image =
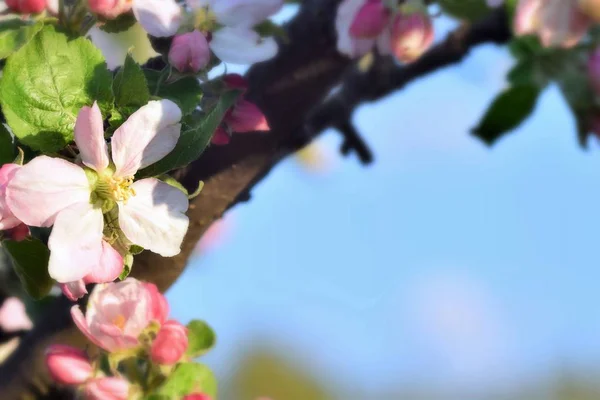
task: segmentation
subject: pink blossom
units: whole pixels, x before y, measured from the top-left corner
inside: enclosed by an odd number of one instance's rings
[[[252,28],[265,20],[280,10],[284,2],[283,0],[188,0],[187,4],[194,14],[200,10],[204,15],[208,15],[215,20],[207,21],[209,26],[204,28],[212,34],[208,45],[218,58],[225,62],[244,64],[250,64],[266,60],[276,55],[278,50],[277,44],[272,37],[262,38]],[[147,32],[152,36],[161,37],[173,36],[181,26],[183,10],[179,6],[175,0],[135,0],[133,6],[134,15]]]
[[[225,145],[230,143],[231,137],[229,133],[221,126],[219,126],[213,135],[211,142],[214,145]]]
[[[75,141],[79,148],[81,160],[87,169],[62,159],[45,156],[37,157],[16,172],[6,188],[6,202],[15,216],[30,226],[53,226],[48,245],[51,251],[49,266],[50,275],[60,283],[67,283],[86,278],[88,282],[101,282],[114,279],[122,268],[122,258],[102,236],[105,229],[103,210],[118,208],[118,226],[128,241],[166,257],[177,255],[188,225],[187,210],[189,201],[183,192],[154,178],[133,181],[137,171],[163,158],[176,146],[180,133],[181,111],[176,104],[168,100],[152,101],[135,112],[112,136],[112,165],[110,161],[103,130],[103,119],[97,104],[81,109],[75,125]],[[90,182],[87,175],[94,175],[95,179]]]
[[[380,35],[387,26],[389,21],[390,10],[386,7],[381,0],[367,0],[358,11],[350,27],[350,35],[356,38],[375,38]]]
[[[88,293],[83,279],[71,282],[58,284],[62,292],[68,299],[72,301],[76,301],[84,296]]]
[[[30,231],[28,226],[24,224],[20,224],[15,227],[10,229],[5,232],[6,237],[10,239],[11,240],[19,242],[24,240],[28,238],[30,234]]]
[[[163,294],[159,291],[156,285],[152,283],[144,283],[150,299],[150,303],[149,312],[150,312],[149,319],[156,321],[161,324],[165,322],[168,316],[169,312],[169,306],[167,301]]]
[[[132,348],[139,345],[138,337],[151,321],[152,300],[147,288],[143,283],[132,278],[128,278],[121,282],[97,285],[90,295],[85,316],[77,305],[71,309],[71,314],[76,325],[88,338],[94,344],[110,352],[114,352],[123,349]]]
[[[589,18],[582,12],[578,5],[578,0],[520,0],[517,9],[515,17],[515,32],[519,35],[538,34],[544,46],[550,47],[552,46],[571,47],[575,45],[582,39],[589,29],[591,22]]]
[[[192,32],[175,36],[171,44],[169,55],[169,61],[179,72],[186,73],[197,73],[208,65],[210,58],[210,50],[205,36],[196,29]]]
[[[339,6],[336,16],[335,24],[337,35],[337,47],[339,52],[353,58],[361,57],[376,47],[381,54],[390,54],[390,29],[389,24],[381,28],[380,33],[375,36],[358,35],[357,28],[352,29],[360,19],[359,15],[370,0],[343,0]],[[388,22],[389,18],[384,20]]]
[[[15,332],[32,329],[33,325],[31,320],[27,314],[25,306],[21,300],[15,297],[6,298],[0,307],[0,330],[7,332]]]
[[[15,216],[8,206],[6,200],[6,189],[9,183],[16,173],[20,166],[16,164],[4,164],[0,169],[0,230],[5,230],[13,228],[21,224],[21,221]]]
[[[423,12],[416,12],[408,14],[400,14],[395,17],[393,24],[391,38],[391,45],[392,51],[396,58],[402,62],[406,63],[414,61],[420,57],[431,45],[434,39],[434,33],[431,19],[427,13]]]
[[[119,377],[104,377],[88,381],[83,388],[83,392],[86,400],[125,400],[129,399],[129,388],[130,386],[128,381]]]
[[[211,400],[213,399],[209,396],[205,394],[199,393],[192,393],[194,394],[189,394],[183,397],[183,400]]]
[[[132,6],[132,0],[88,0],[88,4],[90,11],[103,17],[107,19],[114,19],[121,15],[130,11]]]
[[[188,333],[187,328],[178,322],[173,320],[169,320],[162,325],[151,347],[150,353],[152,361],[161,364],[168,365],[172,365],[178,362],[186,352],[188,345]]]
[[[26,14],[35,14],[40,13],[45,10],[46,6],[46,0],[6,0],[5,2],[8,7],[12,10],[19,13]]]
[[[63,385],[78,385],[83,383],[92,377],[93,372],[93,368],[85,352],[73,347],[62,345],[52,345],[47,349],[45,359],[48,370],[54,381]]]

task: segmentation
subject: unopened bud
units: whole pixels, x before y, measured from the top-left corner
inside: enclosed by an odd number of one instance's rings
[[[85,400],[125,400],[129,399],[129,382],[122,378],[116,377],[106,377],[104,378],[95,379],[86,383],[83,390],[85,395]]]
[[[86,382],[92,375],[93,369],[87,356],[82,350],[68,346],[62,345],[51,345],[46,352],[46,364],[50,374],[57,383],[65,385],[77,385]]]
[[[26,14],[35,14],[40,13],[46,9],[46,0],[6,0],[6,5],[12,10],[19,13]]]
[[[389,17],[390,13],[381,0],[368,0],[360,9],[354,19],[350,27],[350,35],[356,38],[374,38],[380,35],[387,25],[389,21]]]
[[[258,131],[269,131],[270,127],[263,112],[255,104],[243,99],[240,100],[229,110],[224,119],[225,124],[234,132],[238,133],[242,133]]]
[[[121,15],[130,11],[132,7],[133,2],[130,0],[88,0],[88,4],[90,11],[105,18],[110,19],[114,19]]]
[[[187,328],[176,321],[170,320],[162,325],[151,347],[151,351],[150,352],[152,361],[161,364],[168,365],[172,365],[178,362],[185,353],[188,346],[188,333]]]
[[[178,35],[173,39],[169,53],[169,61],[179,72],[186,73],[196,73],[205,68],[208,64],[210,60],[210,51],[207,39],[201,32],[195,30],[192,32]]]
[[[409,14],[400,14],[395,18],[392,29],[392,35],[391,40],[392,52],[400,62],[408,63],[416,60],[430,47],[433,42],[434,36],[434,30],[430,16],[425,12],[414,12]]]

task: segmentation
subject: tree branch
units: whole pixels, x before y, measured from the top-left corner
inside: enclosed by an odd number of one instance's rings
[[[368,162],[372,156],[349,121],[353,111],[360,102],[374,100],[402,87],[412,81],[463,59],[471,48],[483,43],[503,43],[510,37],[506,16],[502,11],[495,12],[483,21],[471,26],[463,26],[413,64],[401,67],[387,59],[379,59],[369,72],[361,73],[351,67],[352,62],[337,53],[333,22],[339,0],[308,0],[303,3],[299,13],[286,27],[290,42],[281,46],[280,54],[274,59],[254,66],[247,74],[250,84],[248,95],[266,114],[272,129],[268,134],[235,135],[230,146],[209,148],[200,159],[175,174],[188,189],[194,188],[200,179],[206,182],[201,195],[189,205],[190,227],[179,256],[168,259],[146,252],[136,257],[132,276],[156,283],[163,292],[173,284],[183,271],[196,244],[206,229],[228,209],[239,202],[249,198],[249,191],[284,157],[301,148],[327,127],[337,127],[346,131],[346,150],[358,149],[362,159]],[[17,350],[0,368],[0,398],[6,399],[18,398],[33,387],[43,388],[48,382],[43,361],[43,350],[50,342],[86,346],[86,341],[73,325],[68,312],[71,305],[62,297],[50,306],[47,316],[25,337]],[[336,95],[325,97],[343,79],[343,83]]]

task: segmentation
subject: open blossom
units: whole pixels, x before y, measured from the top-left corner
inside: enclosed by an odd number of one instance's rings
[[[88,0],[88,6],[91,11],[96,14],[108,19],[114,19],[121,15],[130,11],[132,6],[132,0]]]
[[[221,145],[228,144],[230,140],[230,132],[243,133],[262,131],[269,131],[270,127],[265,116],[259,108],[253,103],[244,99],[242,94],[240,99],[228,110],[223,119],[222,126],[218,127],[213,136],[211,143],[217,145]],[[223,77],[223,81],[229,89],[237,89],[245,92],[248,86],[247,82],[241,75],[235,74],[228,74]]]
[[[385,55],[393,54],[399,61],[410,62],[421,56],[433,43],[434,33],[432,22],[426,10],[397,11],[393,16],[382,0],[344,0],[339,6],[336,17],[337,47],[341,53],[354,58],[361,57],[376,47],[380,54]]]
[[[128,381],[119,377],[104,377],[88,381],[84,386],[83,389],[84,396],[86,400],[129,400],[129,391],[130,385]]]
[[[15,216],[6,203],[6,189],[10,181],[14,176],[16,172],[21,166],[14,164],[4,164],[0,169],[0,230],[6,230],[14,228],[21,224],[21,221]]]
[[[65,385],[77,385],[83,383],[92,377],[93,369],[89,359],[84,351],[69,346],[61,345],[52,345],[46,351],[45,359],[46,365],[51,376],[57,383]]]
[[[164,309],[164,306],[157,306],[154,302],[160,299],[151,291],[147,285],[132,278],[128,278],[121,282],[97,285],[90,295],[85,316],[77,305],[71,309],[71,314],[76,325],[88,338],[92,342],[98,346],[110,352],[135,347],[139,344],[138,337],[156,316],[156,309]]]
[[[276,55],[278,50],[277,44],[273,38],[262,38],[252,28],[280,10],[284,0],[187,0],[187,5],[195,16],[195,24],[197,28],[205,33],[210,33],[209,46],[219,59],[225,62],[244,64],[251,64],[269,59]],[[134,0],[133,7],[134,14],[139,22],[150,35],[158,37],[164,37],[173,36],[181,26],[184,10],[173,0]]]
[[[53,227],[48,243],[50,251],[49,274],[61,284],[85,279],[87,283],[112,281],[120,274],[123,265],[122,258],[109,242],[120,238],[121,232],[128,241],[166,257],[174,256],[180,252],[180,246],[188,227],[188,218],[184,215],[188,207],[188,197],[179,190],[154,178],[133,181],[137,171],[163,158],[176,146],[180,133],[181,112],[176,104],[168,100],[149,102],[133,114],[114,134],[111,141],[112,163],[109,157],[103,130],[103,119],[97,104],[81,109],[75,125],[75,140],[80,152],[82,166],[57,158],[39,156],[18,170],[6,188],[6,200],[10,209],[18,219],[31,226]],[[112,237],[103,238],[108,230]]]
[[[591,21],[582,11],[579,7],[578,0],[520,0],[517,9],[515,17],[515,32],[519,35],[534,34],[538,34],[544,46],[552,46],[571,47],[577,44],[583,37],[590,27]]]

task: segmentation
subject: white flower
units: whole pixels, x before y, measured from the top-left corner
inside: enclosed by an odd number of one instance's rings
[[[103,119],[97,104],[81,109],[75,125],[75,141],[78,146],[82,162],[86,168],[55,157],[39,156],[18,170],[6,189],[6,202],[15,216],[30,226],[53,227],[48,244],[51,251],[49,266],[50,275],[60,283],[67,283],[93,276],[95,281],[108,281],[116,278],[122,269],[122,260],[114,255],[115,251],[107,242],[115,237],[103,239],[107,233],[118,234],[118,227],[129,241],[166,257],[180,253],[180,246],[189,224],[185,213],[188,207],[188,197],[179,190],[154,178],[143,179],[134,182],[134,176],[138,170],[157,162],[173,150],[179,138],[181,111],[176,104],[168,100],[149,102],[133,114],[112,136],[112,164],[109,158],[103,127]]]

